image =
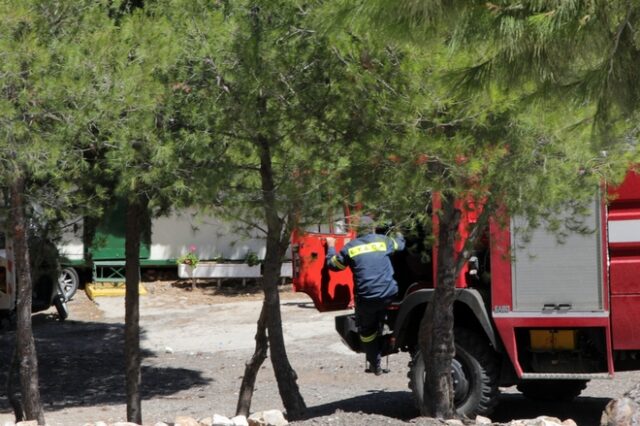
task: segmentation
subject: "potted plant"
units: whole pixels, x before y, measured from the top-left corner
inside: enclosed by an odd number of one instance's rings
[[[187,271],[189,276],[191,277],[192,283],[191,289],[193,290],[195,288],[196,280],[195,274],[194,272],[199,262],[199,258],[196,254],[197,247],[195,245],[191,245],[188,252],[180,256],[175,262],[179,265],[185,265]]]

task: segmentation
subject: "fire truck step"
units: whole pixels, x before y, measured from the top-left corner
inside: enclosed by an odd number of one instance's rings
[[[599,373],[534,373],[523,373],[521,379],[546,379],[569,380],[579,380],[602,379],[609,379],[613,378],[613,375],[606,373]]]

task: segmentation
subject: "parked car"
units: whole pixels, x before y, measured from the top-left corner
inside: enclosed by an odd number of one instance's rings
[[[55,306],[61,321],[68,317],[67,301],[70,299],[65,295],[60,279],[60,266],[58,260],[58,250],[55,244],[48,239],[34,235],[29,235],[29,251],[31,267],[31,277],[33,285],[32,302],[32,312],[40,312]],[[10,324],[14,321],[16,305],[17,284],[13,244],[11,239],[5,238],[4,234],[0,234],[0,319],[4,325]]]

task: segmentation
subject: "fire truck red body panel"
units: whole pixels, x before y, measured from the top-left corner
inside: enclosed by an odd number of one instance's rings
[[[640,329],[638,325],[638,313],[640,313],[640,176],[636,173],[629,173],[623,183],[617,188],[610,190],[609,194],[612,198],[608,211],[609,245],[610,267],[609,276],[611,300],[611,321],[613,333],[613,349],[628,350],[640,349]]]

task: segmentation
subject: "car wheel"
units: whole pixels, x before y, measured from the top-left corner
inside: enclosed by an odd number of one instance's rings
[[[66,301],[70,300],[74,296],[76,292],[79,287],[80,281],[79,276],[76,270],[72,266],[63,268],[59,277],[59,282],[61,290]]]

